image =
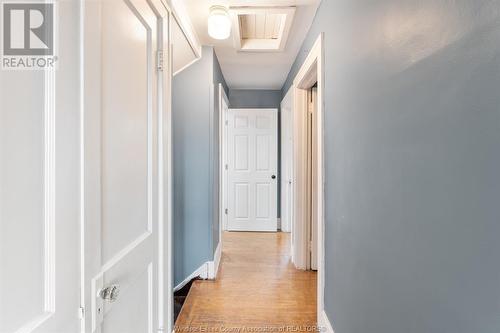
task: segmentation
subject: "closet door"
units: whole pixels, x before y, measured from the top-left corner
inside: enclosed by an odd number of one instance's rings
[[[166,148],[165,107],[169,97],[163,88],[170,78],[163,75],[168,65],[168,52],[161,52],[168,37],[165,18],[161,16],[162,4],[144,0],[100,0],[87,3],[86,13],[85,98],[87,104],[84,124],[85,138],[85,170],[86,258],[87,332],[119,333],[156,332],[165,328],[165,318],[169,309],[165,273],[168,263],[165,237],[167,204],[165,198],[165,160]]]

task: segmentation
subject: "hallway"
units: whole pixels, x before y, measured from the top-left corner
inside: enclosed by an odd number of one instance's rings
[[[176,324],[176,332],[196,331],[200,328],[217,331],[222,327],[230,329],[254,328],[292,326],[305,329],[316,324],[316,272],[298,270],[293,267],[290,256],[290,233],[273,233],[226,232],[223,235],[223,251],[218,275],[215,281],[202,280],[194,282]]]

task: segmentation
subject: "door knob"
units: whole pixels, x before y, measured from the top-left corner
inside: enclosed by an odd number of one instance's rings
[[[272,175],[271,178],[274,179],[276,178],[276,175]]]
[[[111,285],[100,290],[99,295],[103,300],[109,300],[107,301],[112,302],[116,301],[119,295],[120,289],[119,290],[119,285]]]

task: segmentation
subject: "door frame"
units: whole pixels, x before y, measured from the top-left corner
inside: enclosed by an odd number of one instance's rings
[[[158,159],[157,163],[158,173],[158,181],[153,184],[154,189],[158,194],[158,221],[164,221],[158,224],[158,275],[154,278],[158,281],[158,309],[157,324],[160,330],[171,331],[174,325],[173,300],[172,214],[172,115],[171,110],[172,56],[172,27],[175,11],[163,0],[147,0],[158,19],[158,38],[156,48],[156,62],[155,66],[157,70],[156,81],[158,93],[156,97],[158,121]],[[87,5],[85,1],[80,1],[79,67],[80,81],[79,130],[79,148],[80,152],[79,163],[79,199],[80,203],[79,224],[80,243],[79,247],[80,269],[80,333],[90,332],[92,328],[92,299],[90,282],[92,278],[87,271],[87,266],[96,254],[92,247],[89,230],[96,228],[87,211],[92,199],[87,188],[87,179],[95,166],[86,164],[87,154],[95,154],[86,144],[87,139],[93,135],[87,131],[86,123],[94,121],[95,116],[87,111],[97,107],[92,96],[98,95],[95,83],[100,71],[96,69],[89,68],[88,63],[97,56],[93,50],[92,46],[101,41],[88,39],[85,35],[87,18],[97,14],[95,9]],[[100,29],[99,25],[90,29]]]
[[[294,90],[292,86],[292,89],[289,89],[280,103],[280,110],[281,140],[280,146],[281,150],[280,159],[281,164],[280,181],[281,197],[280,201],[281,209],[281,231],[286,232],[292,232],[292,219],[293,213],[289,214],[288,213],[293,206],[293,201],[289,201],[292,194],[292,188],[293,184],[292,180],[293,176],[293,118]],[[287,138],[290,134],[292,138],[292,143],[288,142]],[[289,149],[285,149],[289,143],[290,145]],[[292,251],[293,254],[293,245],[291,241]],[[288,190],[287,185],[291,186]],[[285,111],[288,106],[289,110]]]
[[[224,230],[227,230],[228,216],[225,210],[227,207],[227,170],[225,166],[227,163],[227,112],[223,108],[223,100],[227,106],[227,110],[229,110],[229,99],[224,89],[223,85],[220,82],[218,86],[219,92],[219,208],[219,245],[222,250],[222,234]]]
[[[292,235],[292,241],[294,245],[292,259],[296,267],[300,269],[307,269],[310,242],[308,238],[309,232],[309,226],[306,222],[307,204],[305,195],[307,186],[307,164],[303,157],[307,152],[307,106],[308,89],[317,83],[317,129],[316,133],[317,145],[317,184],[316,188],[317,204],[317,230],[318,234],[317,251],[318,258],[317,281],[317,308],[318,324],[325,323],[324,302],[324,288],[325,274],[324,269],[325,265],[324,258],[325,246],[324,231],[325,227],[324,218],[324,109],[324,34],[320,33],[312,48],[293,81],[292,89],[294,93],[293,142],[293,184],[292,189],[294,201]]]

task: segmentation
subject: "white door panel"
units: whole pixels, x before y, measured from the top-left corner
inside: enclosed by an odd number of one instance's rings
[[[229,189],[228,230],[249,231],[277,231],[277,225],[277,131],[277,109],[230,109],[228,113],[228,185]]]
[[[133,3],[127,3],[122,0],[103,0],[102,13],[102,85],[101,161],[102,207],[102,257],[104,262],[108,261],[120,251],[143,234],[150,231],[150,223],[151,185],[149,180],[153,175],[150,152],[153,148],[150,138],[153,134],[153,111],[151,103],[154,99],[153,87],[148,84],[148,79],[152,79],[153,70],[151,63],[155,47],[154,42],[155,18],[147,17],[151,14],[147,9],[140,13]]]
[[[53,222],[44,216],[46,196],[44,192],[53,186],[44,175],[44,169],[50,157],[45,154],[48,142],[44,142],[44,129],[47,125],[43,114],[51,111],[43,108],[45,98],[43,94],[44,80],[43,72],[21,73],[28,83],[24,88],[20,86],[9,95],[2,95],[2,104],[6,102],[11,105],[11,109],[2,105],[0,112],[0,218],[1,223],[0,240],[1,247],[0,268],[1,272],[0,321],[0,331],[13,332],[32,320],[46,312],[44,287],[45,279],[45,260],[44,248],[48,240],[44,234],[45,227]],[[17,72],[9,72],[10,78],[2,76],[2,89],[8,89],[7,82],[16,79]],[[34,97],[30,99],[21,98],[20,92],[27,93]],[[14,301],[19,306],[12,306]],[[18,311],[23,307],[25,311]]]
[[[270,183],[256,183],[256,218],[271,218],[270,214],[271,212],[270,202],[272,198],[271,197],[271,193],[272,191]]]
[[[79,331],[78,309],[80,304],[79,291],[79,249],[78,146],[78,59],[75,55],[75,41],[78,35],[77,26],[73,23],[78,20],[78,3],[65,2],[57,4],[59,14],[55,18],[59,27],[58,42],[59,69],[55,70],[0,71],[0,332],[66,333]]]

